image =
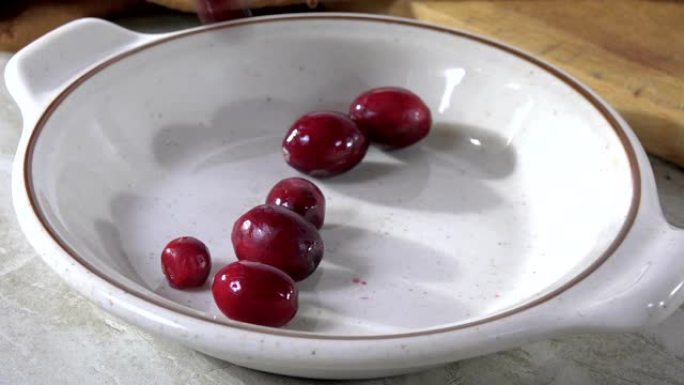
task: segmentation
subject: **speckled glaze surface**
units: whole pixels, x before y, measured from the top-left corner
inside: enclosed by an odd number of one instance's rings
[[[139,35],[98,20],[83,20],[59,29],[16,56],[7,66],[6,81],[24,116],[24,129],[13,173],[14,204],[22,229],[47,262],[77,290],[106,309],[135,324],[209,354],[240,365],[278,373],[319,378],[366,378],[413,371],[569,332],[634,328],[662,320],[680,305],[684,264],[678,257],[684,237],[662,219],[648,162],[627,125],[593,94],[554,69],[507,48],[466,35],[397,19],[315,15],[259,19],[169,36]],[[232,259],[228,234],[234,217],[262,201],[274,181],[297,174],[280,159],[279,142],[292,119],[315,108],[344,110],[355,95],[367,88],[390,84],[408,87],[423,97],[436,115],[433,133],[416,147],[390,153],[373,149],[363,165],[345,175],[318,183],[329,200],[327,225],[321,230],[328,249],[320,270],[301,285],[302,309],[292,324],[276,331],[227,321],[214,306],[207,290],[180,293],[165,286],[157,255],[167,240],[181,234],[203,237],[216,257],[215,269]],[[97,63],[133,49],[137,50],[94,68]]]

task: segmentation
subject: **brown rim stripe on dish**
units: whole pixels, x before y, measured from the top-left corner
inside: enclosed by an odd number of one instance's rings
[[[459,31],[409,20],[395,19],[366,15],[311,15],[307,16],[289,16],[273,18],[262,18],[246,19],[192,30],[158,40],[125,52],[101,63],[74,81],[52,101],[36,125],[30,137],[24,163],[24,179],[30,204],[38,219],[47,232],[59,246],[77,262],[107,283],[123,291],[155,305],[186,316],[211,323],[249,331],[288,337],[333,340],[377,340],[431,335],[463,329],[495,321],[524,311],[551,300],[580,282],[602,265],[616,250],[621,244],[630,230],[636,218],[641,197],[641,177],[635,151],[620,123],[606,106],[575,80],[558,69],[538,59],[509,46],[482,37]],[[76,253],[48,222],[37,200],[33,184],[32,171],[32,162],[35,145],[46,123],[57,108],[69,95],[83,83],[109,66],[146,49],[175,40],[205,32],[256,24],[296,21],[297,20],[347,20],[394,24],[435,31],[468,39],[499,49],[524,60],[546,71],[565,83],[581,95],[599,111],[614,130],[623,146],[630,165],[633,193],[627,216],[617,236],[597,259],[588,267],[558,288],[540,297],[522,305],[487,317],[470,322],[412,332],[381,335],[329,335],[262,327],[213,318],[199,311],[155,298],[126,286],[112,279],[94,267]]]

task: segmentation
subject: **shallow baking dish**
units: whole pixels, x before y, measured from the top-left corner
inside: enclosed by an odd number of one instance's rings
[[[163,35],[137,34],[101,20],[89,19],[73,22],[45,36],[13,57],[6,68],[6,84],[23,111],[24,129],[13,172],[13,201],[23,232],[45,261],[76,290],[112,313],[151,332],[239,365],[282,374],[320,378],[367,378],[410,372],[567,333],[634,329],[664,319],[682,303],[684,234],[663,220],[648,159],[626,122],[600,97],[561,70],[512,47],[471,34],[402,19],[344,14],[316,14],[249,19]],[[373,148],[361,166],[341,176],[317,181],[328,198],[327,224],[322,231],[327,251],[320,269],[300,285],[300,310],[294,321],[281,330],[228,321],[214,306],[208,288],[188,292],[169,289],[160,271],[159,252],[169,238],[191,234],[206,240],[214,256],[214,271],[234,259],[228,233],[234,219],[262,200],[272,183],[296,173],[283,162],[279,149],[284,132],[296,117],[311,110],[346,110],[353,97],[367,89],[383,85],[403,86],[421,95],[433,111],[435,123],[430,136],[412,148],[389,152]]]

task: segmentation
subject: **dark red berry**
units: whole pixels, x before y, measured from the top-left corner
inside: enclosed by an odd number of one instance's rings
[[[347,171],[357,165],[364,157],[368,148],[368,141],[353,121],[343,114],[335,112],[314,112],[304,116],[295,122],[288,132],[282,144],[282,148],[285,159],[290,166],[304,173],[317,177],[333,176]]]
[[[422,100],[415,94],[405,89],[393,87],[386,87],[373,89],[362,94],[351,104],[350,115],[357,125],[372,141],[396,148],[404,147],[415,143],[427,136],[430,130],[432,122],[430,110]]]
[[[206,280],[210,272],[211,266],[211,260],[209,251],[205,245],[197,239],[192,237],[180,237],[169,242],[164,249],[161,256],[162,269],[170,285],[175,288],[183,289],[202,286]]]
[[[273,205],[260,205],[247,212],[235,222],[232,232],[232,241],[236,255],[239,260],[244,260],[264,263],[275,267],[290,275],[296,282],[304,279],[314,272],[323,257],[324,246],[318,230],[301,216],[285,208]]]
[[[294,317],[298,309],[298,291],[293,280],[285,273],[274,267],[261,263],[245,261],[239,261],[230,264],[221,269],[215,276],[212,286],[212,292],[215,302],[220,310],[229,318],[238,321],[265,326],[278,327],[283,326]]]
[[[246,6],[248,1],[244,0],[198,0],[196,3],[198,16],[203,23],[207,24],[231,20],[249,16],[252,14]]]
[[[320,189],[313,183],[305,179],[296,177],[280,180],[272,189],[267,196],[266,203],[284,207],[295,212],[319,229],[323,226],[325,214],[325,199]]]

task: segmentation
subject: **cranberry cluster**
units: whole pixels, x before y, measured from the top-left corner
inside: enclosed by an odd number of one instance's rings
[[[354,100],[347,115],[337,112],[315,112],[307,114],[297,120],[289,130],[282,144],[283,155],[287,163],[295,169],[315,177],[325,177],[337,175],[351,169],[361,162],[365,155],[371,141],[390,148],[402,148],[413,144],[424,138],[429,133],[431,125],[431,113],[423,101],[415,94],[405,89],[393,87],[385,87],[373,89],[362,94]]]
[[[272,187],[264,204],[253,208],[237,219],[232,230],[231,239],[238,261],[229,264],[218,271],[214,277],[211,289],[217,307],[230,319],[260,325],[277,327],[285,325],[295,316],[298,306],[298,291],[295,283],[309,277],[316,269],[323,258],[324,245],[319,232],[325,220],[325,198],[318,187],[306,179],[296,177],[284,179]],[[360,95],[352,104],[348,115],[337,112],[312,112],[298,119],[289,130],[281,146],[286,162],[301,172],[317,177],[333,176],[349,170],[362,161],[372,141],[389,148],[402,148],[415,143],[427,136],[431,125],[431,114],[424,102],[413,93],[404,89],[387,87],[374,89]],[[211,257],[208,249],[200,240],[190,237],[180,237],[168,243],[161,254],[162,269],[171,286],[179,290],[203,286],[211,271]]]
[[[313,273],[318,266],[324,254],[324,245],[318,230],[323,225],[325,214],[325,199],[319,188],[307,180],[295,177],[282,180],[273,187],[266,198],[266,203],[249,210],[234,223],[231,239],[238,261],[225,266],[215,274],[211,290],[217,306],[225,315],[234,320],[268,326],[282,326],[293,318],[297,310],[298,292],[294,282],[303,280]],[[182,237],[169,242],[162,254],[162,269],[172,287],[182,289],[202,286],[208,277],[211,267],[210,253],[202,242],[192,237]]]

